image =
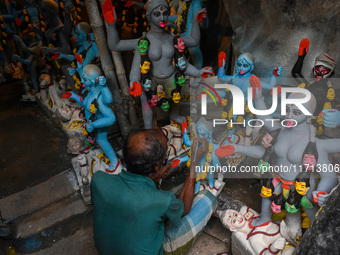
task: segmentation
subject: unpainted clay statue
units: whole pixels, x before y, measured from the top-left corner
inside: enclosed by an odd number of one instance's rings
[[[83,83],[88,91],[88,94],[83,98],[73,92],[67,92],[67,96],[71,99],[76,100],[79,104],[85,108],[85,117],[87,121],[83,129],[83,131],[87,137],[88,142],[93,144],[95,140],[106,155],[110,161],[110,165],[106,171],[111,173],[117,170],[120,163],[110,143],[107,139],[107,128],[112,125],[113,125],[116,119],[114,112],[110,106],[113,100],[112,95],[106,83],[106,78],[102,76],[102,72],[98,66],[90,64],[85,66],[81,77]]]
[[[287,123],[286,127],[282,127],[279,123],[264,125],[270,131],[280,128],[282,129],[278,136],[273,148],[278,158],[277,166],[279,167],[278,173],[274,180],[276,180],[274,186],[275,188],[274,193],[277,195],[282,193],[287,200],[290,192],[293,192],[295,188],[295,181],[301,171],[304,171],[303,162],[304,151],[314,133],[314,130],[310,123],[312,116],[307,116],[294,104],[288,104],[286,110],[286,118],[290,119]],[[313,220],[317,207],[322,205],[327,195],[338,182],[336,172],[327,170],[331,164],[328,158],[328,153],[340,152],[339,139],[320,139],[316,138],[315,141],[318,156],[316,169],[320,170],[319,174],[321,178],[319,183],[312,174],[310,181],[310,188],[305,196],[310,201],[314,200],[315,204],[313,208],[305,209],[310,220]],[[262,158],[266,149],[262,146],[253,146],[225,145],[216,150],[216,155],[223,157],[238,152],[256,158]],[[271,207],[272,201],[268,198],[262,197],[262,206],[261,217],[251,222],[251,225],[256,226],[266,224],[270,219],[272,214]],[[258,88],[261,86],[258,78],[254,77],[249,80],[256,87],[255,107],[262,110],[267,109],[262,94]],[[311,94],[311,99],[307,102],[302,104],[310,113],[314,113],[316,106],[316,98]],[[295,99],[304,98],[303,93],[293,93],[287,98]],[[266,116],[260,115],[256,117],[263,120],[268,119],[272,119],[271,116]],[[287,212],[286,220],[293,214]]]
[[[294,247],[286,244],[286,240],[280,233],[280,226],[276,222],[270,221],[266,226],[251,227],[250,222],[255,218],[259,217],[257,212],[250,208],[246,206],[242,206],[239,212],[235,210],[229,209],[222,211],[218,211],[217,213],[224,227],[232,231],[234,235],[238,238],[243,245],[245,250],[255,255],[266,255],[279,254],[280,250],[282,254],[289,255],[293,253]]]

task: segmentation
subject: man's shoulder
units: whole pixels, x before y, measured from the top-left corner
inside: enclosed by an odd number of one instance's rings
[[[120,179],[120,175],[114,175],[106,173],[102,171],[98,171],[92,176],[91,183],[93,184],[104,183],[108,182],[112,182],[112,181]]]

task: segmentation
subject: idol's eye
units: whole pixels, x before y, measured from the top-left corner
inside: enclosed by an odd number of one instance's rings
[[[237,63],[237,64],[240,68],[242,65],[241,63]]]
[[[250,66],[246,64],[242,65],[246,68],[248,68]]]
[[[168,11],[164,11],[163,14],[163,16],[168,16],[169,14],[169,12]]]
[[[299,115],[303,113],[302,112],[298,110],[293,110],[293,114],[295,115]]]
[[[154,11],[153,16],[158,17],[160,16],[160,12],[155,12]]]

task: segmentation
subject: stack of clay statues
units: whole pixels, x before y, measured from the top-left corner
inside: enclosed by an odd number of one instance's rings
[[[322,53],[315,60],[313,71],[315,77],[309,81],[302,73],[303,63],[309,49],[309,40],[302,37],[300,45],[295,45],[297,54],[292,57],[292,70],[285,70],[281,67],[272,66],[271,76],[259,79],[253,69],[257,61],[268,61],[254,58],[251,53],[245,52],[235,57],[234,74],[226,74],[227,55],[222,51],[218,57],[219,69],[215,77],[211,66],[203,67],[202,49],[200,45],[200,29],[209,27],[206,11],[201,0],[183,1],[172,1],[170,8],[167,0],[150,0],[142,2],[105,0],[99,8],[105,24],[108,48],[112,51],[120,52],[125,64],[130,96],[141,111],[139,128],[152,128],[159,126],[168,140],[169,150],[167,154],[173,168],[181,164],[190,165],[191,146],[191,142],[196,136],[209,142],[209,151],[201,160],[197,169],[195,192],[205,189],[215,193],[222,192],[223,178],[228,178],[228,172],[210,171],[225,166],[238,167],[247,156],[256,159],[259,173],[253,176],[261,179],[262,210],[260,215],[250,210],[219,212],[222,222],[232,231],[243,231],[239,238],[258,228],[264,231],[277,231],[280,226],[270,220],[286,218],[281,228],[288,229],[285,234],[276,233],[274,238],[260,243],[248,238],[247,244],[254,254],[274,254],[285,247],[287,241],[294,247],[302,233],[302,228],[306,228],[331,191],[338,183],[336,171],[329,171],[331,166],[335,168],[340,166],[330,161],[330,154],[340,152],[340,140],[336,138],[340,121],[339,101],[332,83],[336,61],[329,53]],[[119,174],[123,169],[121,158],[108,139],[108,134],[117,121],[113,104],[113,92],[102,66],[95,36],[89,23],[84,2],[77,0],[25,0],[21,1],[11,0],[0,17],[0,83],[13,80],[21,80],[25,91],[22,100],[37,101],[68,135],[68,151],[76,156],[72,161],[84,199],[90,203],[89,187],[92,175],[97,171],[104,171],[110,174]],[[306,89],[311,92],[311,98],[301,105],[313,115],[308,115],[293,103],[286,106],[286,126],[281,125],[276,116],[254,114],[251,109],[267,110],[271,96],[280,97],[281,89],[286,86]],[[216,108],[214,118],[226,122],[221,135],[215,135],[215,125],[209,115],[202,116],[200,103],[203,98]],[[232,90],[215,87],[215,83],[233,85],[243,93],[244,114],[234,114],[235,104]],[[297,84],[278,85],[279,76],[291,72]],[[241,126],[232,123],[247,123],[253,119],[264,125]],[[289,101],[302,99],[301,92],[288,95]],[[252,97],[248,98],[248,91],[252,91]],[[170,17],[171,7],[175,14]],[[281,170],[274,172],[275,166]]]

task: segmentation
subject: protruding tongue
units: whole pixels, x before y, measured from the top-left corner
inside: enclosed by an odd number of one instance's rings
[[[243,74],[245,72],[242,70],[241,69],[240,74]]]
[[[159,22],[159,24],[161,27],[165,27],[168,23],[169,22],[164,23],[166,22]]]
[[[322,78],[322,76],[320,76],[316,75],[316,82],[319,82]]]
[[[286,127],[289,128],[293,127],[294,123],[293,121],[287,121],[287,123]]]

